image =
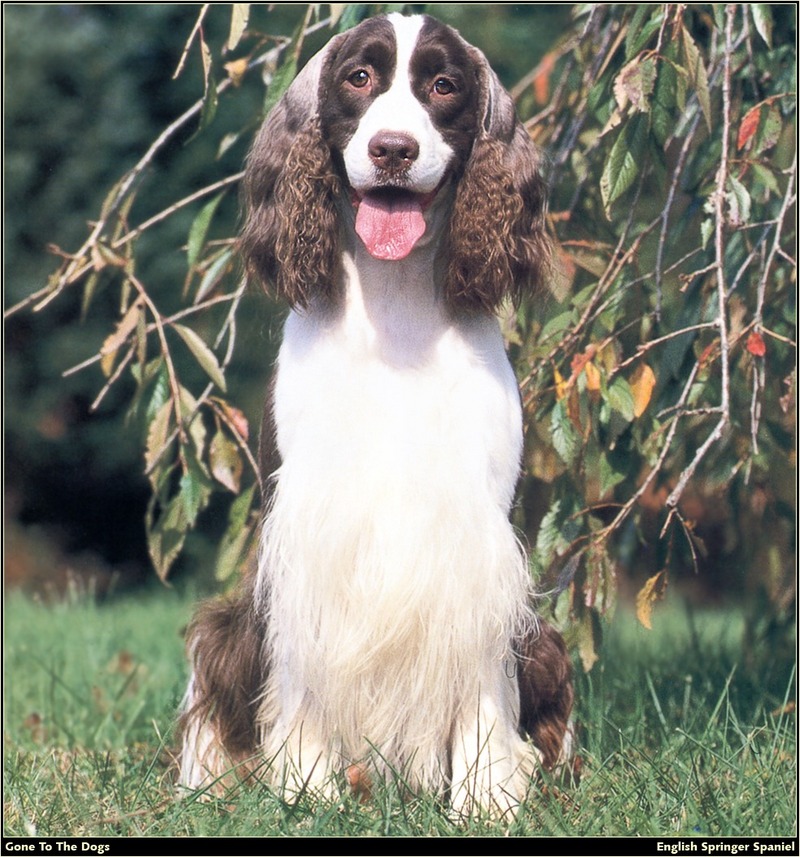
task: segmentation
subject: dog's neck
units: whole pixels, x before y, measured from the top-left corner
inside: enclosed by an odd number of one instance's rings
[[[393,364],[412,365],[423,363],[452,320],[442,295],[442,247],[446,243],[443,239],[448,222],[452,191],[447,187],[425,214],[427,227],[426,232],[408,256],[400,261],[387,261],[373,258],[353,230],[351,217],[346,220],[339,295],[343,295],[342,307],[337,315],[347,339],[353,346]]]

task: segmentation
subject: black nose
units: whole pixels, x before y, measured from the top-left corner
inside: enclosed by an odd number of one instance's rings
[[[413,137],[405,133],[382,130],[375,134],[368,144],[369,157],[378,168],[389,173],[398,173],[408,170],[419,155],[419,144]]]

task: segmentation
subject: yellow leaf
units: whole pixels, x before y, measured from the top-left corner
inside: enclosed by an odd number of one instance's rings
[[[578,648],[584,671],[588,674],[598,659],[597,649],[598,645],[595,623],[591,611],[586,611],[577,628]]]
[[[330,8],[331,27],[335,26],[345,9],[347,5],[346,3],[330,3]]]
[[[655,601],[663,597],[666,587],[666,580],[665,573],[662,569],[662,571],[648,579],[642,589],[637,593],[636,600],[636,613],[639,621],[647,630],[652,630],[652,625],[651,621],[652,611]]]
[[[248,69],[248,62],[247,58],[242,58],[225,63],[224,66],[225,70],[232,81],[234,86],[238,87],[241,83]]]
[[[100,351],[101,357],[101,368],[106,378],[111,375],[114,365],[118,349],[124,344],[130,334],[137,326],[141,309],[141,300],[137,299],[128,309],[113,333],[106,338]]]
[[[173,418],[173,403],[170,399],[163,403],[148,426],[145,454],[145,465],[150,474],[149,478],[154,491],[157,491],[159,482],[163,474],[161,468],[156,469],[156,465],[162,455],[169,436]]]
[[[593,362],[590,361],[585,364],[584,370],[586,375],[586,388],[591,393],[598,393],[601,387],[599,371]]]
[[[646,364],[642,362],[633,373],[630,379],[629,384],[633,396],[634,404],[634,414],[635,418],[640,417],[646,409],[650,401],[656,382],[656,378],[652,369]]]
[[[557,400],[561,400],[567,393],[569,388],[569,383],[565,381],[558,369],[554,369],[555,388]]]

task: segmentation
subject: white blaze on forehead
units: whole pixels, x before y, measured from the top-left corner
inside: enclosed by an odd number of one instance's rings
[[[433,123],[427,111],[412,92],[410,65],[424,21],[421,16],[405,17],[394,12],[387,17],[395,32],[396,52],[393,78],[388,89],[375,99],[363,115],[353,136],[345,148],[343,153],[348,179],[351,185],[359,191],[368,190],[378,184],[380,175],[369,156],[369,143],[376,133],[383,131],[404,133],[413,137],[419,145],[419,155],[406,174],[404,184],[408,189],[418,193],[428,193],[436,189],[444,176],[454,153]]]
[[[396,41],[396,58],[395,77],[392,85],[392,89],[399,84],[404,85],[410,92],[410,66],[411,58],[424,22],[422,16],[406,17],[398,13],[391,13],[388,18],[394,28]]]

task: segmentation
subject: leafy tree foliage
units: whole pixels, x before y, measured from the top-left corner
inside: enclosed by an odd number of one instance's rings
[[[710,514],[726,528],[727,546],[716,554],[734,560],[713,585],[765,599],[771,620],[791,615],[794,468],[795,358],[796,57],[794,8],[759,4],[576,5],[562,35],[512,90],[531,134],[549,155],[552,196],[549,219],[557,251],[551,287],[504,324],[519,371],[530,428],[523,499],[516,520],[532,542],[532,561],[560,621],[569,628],[587,670],[596,660],[598,618],[614,606],[623,570],[650,568],[636,584],[638,616],[646,626],[670,579],[687,567],[700,576],[709,572],[703,529]],[[277,101],[310,51],[372,10],[356,5],[293,7],[297,19],[292,37],[275,35],[266,11],[234,3],[225,41],[209,39],[209,21],[221,8],[203,7],[190,34],[181,66],[199,57],[202,97],[163,131],[132,169],[111,188],[81,248],[67,255],[46,285],[13,308],[43,307],[78,289],[88,314],[102,295],[114,294],[120,312],[98,352],[82,365],[99,365],[105,378],[98,402],[124,378],[134,379],[133,408],[144,427],[145,472],[152,488],[146,523],[150,556],[159,575],[166,579],[198,517],[220,491],[231,498],[217,556],[217,577],[230,579],[252,548],[258,504],[252,428],[228,385],[248,298],[237,260],[230,216],[240,161],[182,198],[141,215],[146,174],[170,146],[194,133],[188,148],[215,142],[218,163],[252,133],[254,120],[228,108],[245,92],[261,91],[262,115]],[[143,245],[188,213],[182,294],[157,295],[139,261]]]
[[[640,545],[650,543],[651,571],[636,597],[640,620],[648,625],[654,601],[680,566],[701,569],[705,547],[694,522],[698,494],[708,506],[731,502],[730,514],[752,542],[730,534],[736,547],[725,577],[715,583],[733,592],[749,560],[753,574],[744,584],[767,591],[774,609],[787,609],[794,595],[787,563],[791,554],[792,524],[796,267],[793,259],[796,182],[794,51],[791,14],[775,24],[771,7],[760,5],[664,5],[579,7],[574,28],[528,77],[534,103],[529,128],[552,156],[554,196],[551,217],[563,258],[554,304],[543,318],[536,312],[521,326],[521,363],[528,368],[523,385],[534,423],[531,470],[551,486],[550,504],[537,537],[535,557],[542,570],[555,566],[570,581],[561,608],[569,607],[586,667],[595,659],[595,615],[613,604],[619,562],[646,553]],[[761,526],[772,544],[758,544]]]

